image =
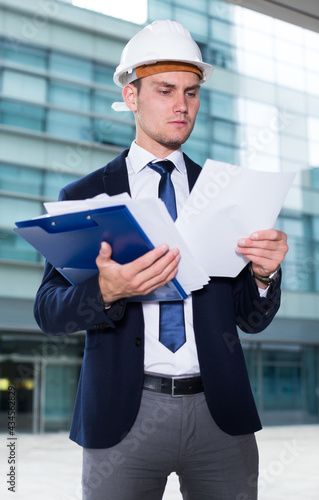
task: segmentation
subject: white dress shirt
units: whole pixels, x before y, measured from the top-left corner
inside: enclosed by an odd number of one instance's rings
[[[145,371],[155,373],[170,375],[176,375],[195,374],[199,373],[199,366],[193,328],[192,307],[192,299],[190,295],[184,302],[185,325],[186,335],[186,343],[174,353],[159,342],[159,302],[143,302],[143,309],[145,328]],[[132,198],[143,198],[158,197],[158,186],[161,175],[146,165],[151,161],[158,160],[155,156],[143,149],[133,142],[126,160],[131,194]],[[182,150],[178,149],[166,158],[172,161],[176,167],[170,175],[175,189],[177,212],[181,209],[189,194],[188,178]]]

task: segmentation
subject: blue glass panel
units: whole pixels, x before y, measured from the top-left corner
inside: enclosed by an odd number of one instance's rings
[[[211,92],[210,108],[210,112],[212,116],[221,118],[225,120],[229,119],[232,121],[237,121],[236,119],[238,115],[237,104],[237,98],[230,95],[225,94],[217,92]]]
[[[314,216],[313,218],[312,216],[312,236],[314,240],[318,242],[319,240],[319,218],[318,216]],[[319,263],[319,252],[317,255],[318,265]]]
[[[207,15],[202,14],[198,12],[184,9],[175,6],[175,19],[189,29],[192,35],[197,39],[206,39],[208,35],[208,19]]]
[[[230,24],[230,23],[215,19],[211,19],[211,35],[213,39],[226,44],[233,45],[234,45],[235,40],[234,25]]]
[[[238,133],[237,126],[233,123],[222,120],[215,119],[212,121],[213,131],[213,141],[224,143],[228,144],[233,146],[238,145]]]
[[[310,170],[311,186],[314,189],[319,189],[319,167],[315,167],[317,168],[313,168]]]
[[[199,138],[200,140],[209,141],[210,133],[210,124],[209,119],[206,115],[202,115],[198,114],[192,134],[191,138]]]
[[[212,144],[211,146],[210,157],[215,160],[224,162],[229,163],[236,164],[237,153],[236,149],[231,147],[227,147],[224,145],[216,144]]]
[[[173,14],[173,7],[171,4],[167,3],[162,0],[153,0],[148,2],[148,17],[150,21],[153,21],[159,19],[174,19]]]
[[[178,4],[187,9],[188,8],[193,11],[195,10],[203,12],[206,14],[207,8],[207,4],[206,0],[196,0],[196,2],[193,1],[195,0],[175,0],[174,4],[175,2],[178,6]]]
[[[61,188],[74,181],[80,177],[79,175],[74,175],[64,174],[61,172],[55,171],[57,172],[46,172],[44,176],[43,185],[43,195],[46,200],[52,199],[54,200],[58,199],[59,191],[60,193]]]
[[[64,74],[68,76],[85,80],[92,80],[93,74],[93,65],[92,61],[86,59],[82,59],[68,55],[59,53],[53,52],[50,59],[50,70],[55,73]]]
[[[102,65],[100,64],[96,64],[94,68],[94,81],[103,85],[108,85],[114,87],[113,76],[115,69],[115,67],[111,67]]]
[[[3,190],[15,192],[19,192],[28,194],[41,195],[42,193],[42,181],[43,183],[42,171],[38,171],[34,169],[30,169],[11,165],[0,164],[0,189]]]
[[[3,51],[3,56],[5,60],[27,66],[30,66],[41,69],[47,69],[47,51],[45,50],[23,44],[20,40],[13,38],[4,42]]]
[[[222,68],[231,70],[236,71],[237,67],[236,52],[233,48],[225,44],[216,41],[212,41],[209,47],[207,47],[203,54],[203,59],[214,66],[222,67]]]
[[[93,140],[105,144],[109,144],[116,145],[124,147],[130,147],[131,143],[135,137],[135,128],[133,124],[119,123],[111,121],[101,120],[95,120],[94,123],[93,136]]]
[[[282,285],[284,289],[291,290],[308,291],[312,291],[314,287],[313,279],[314,277],[314,267],[315,261],[313,255],[313,247],[311,243],[308,239],[295,237],[288,234],[289,251],[282,265],[283,269],[283,281]]]
[[[183,146],[183,151],[194,161],[200,165],[203,166],[206,160],[209,156],[209,141],[204,141],[197,139],[192,139],[192,135],[188,140]]]
[[[77,85],[68,84],[55,81],[52,81],[50,85],[49,95],[49,99],[52,103],[67,107],[79,109],[85,111],[90,111],[90,89]]]
[[[120,117],[119,116],[118,112],[114,111],[111,107],[113,103],[118,101],[122,101],[121,94],[96,90],[93,95],[92,108],[94,112],[103,115],[112,115],[116,118]],[[125,113],[125,119],[130,118],[133,120],[133,113]]]
[[[78,115],[77,114],[65,113],[51,110],[48,112],[47,125],[47,132],[54,135],[66,137],[74,139],[85,140],[91,140],[91,121],[89,117]]]
[[[41,258],[37,251],[22,238],[12,231],[13,230],[0,228],[0,259],[17,260],[21,260],[31,262],[39,262]]]
[[[7,100],[3,100],[0,104],[0,121],[2,124],[19,127],[31,129],[39,131],[44,131],[45,109],[34,106],[22,104]]]
[[[211,16],[227,20],[233,20],[234,16],[234,10],[233,6],[228,4],[227,2],[218,0],[209,0],[208,3],[209,13]]]
[[[301,366],[294,366],[277,361],[277,362],[271,365],[266,364],[263,368],[263,410],[278,410],[278,408],[291,411],[299,409],[301,406]]]

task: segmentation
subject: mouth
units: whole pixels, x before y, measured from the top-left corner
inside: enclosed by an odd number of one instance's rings
[[[170,121],[169,124],[182,127],[182,126],[186,126],[188,125],[188,121],[184,120],[172,120],[174,121]]]

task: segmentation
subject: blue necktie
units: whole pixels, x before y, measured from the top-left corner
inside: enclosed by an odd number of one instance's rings
[[[184,310],[183,301],[165,301],[160,303],[160,332],[159,339],[161,343],[174,353],[186,342],[184,318]],[[158,191],[159,196],[165,204],[173,220],[175,220],[177,216],[175,193],[174,187],[170,176],[175,166],[171,161],[167,160],[148,164],[150,167],[161,175]]]

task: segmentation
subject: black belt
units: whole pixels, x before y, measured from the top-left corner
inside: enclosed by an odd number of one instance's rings
[[[200,393],[204,391],[203,386],[202,379],[200,376],[192,377],[167,377],[145,374],[144,379],[144,389],[152,391],[171,395],[173,397],[183,396],[195,394]]]

